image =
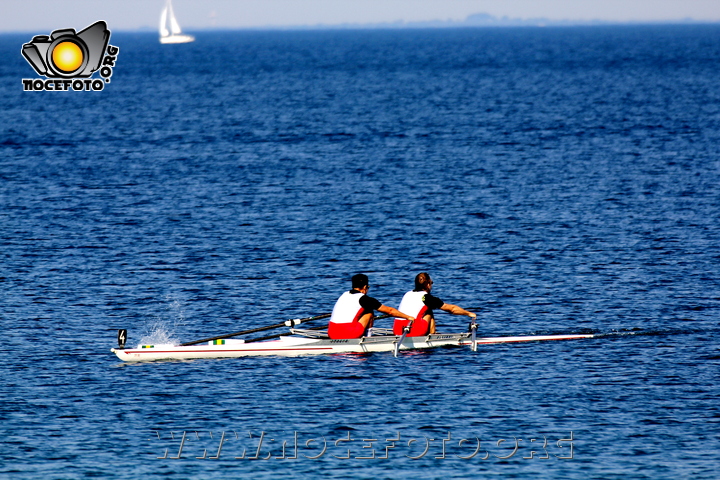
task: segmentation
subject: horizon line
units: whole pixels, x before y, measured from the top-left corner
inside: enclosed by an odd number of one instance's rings
[[[697,20],[691,17],[669,20],[602,20],[598,19],[582,20],[555,20],[541,17],[524,19],[505,16],[497,17],[483,13],[469,15],[463,20],[439,20],[405,21],[401,20],[384,22],[355,23],[347,22],[332,24],[321,23],[315,24],[284,25],[244,26],[211,26],[195,27],[189,26],[183,29],[188,32],[237,31],[302,31],[325,30],[389,30],[475,28],[509,28],[584,27],[609,26],[712,25],[720,25],[720,20]],[[143,32],[157,31],[157,27],[148,25],[131,28],[123,28],[111,29],[116,32],[136,33]],[[32,33],[32,30],[3,30],[0,34]]]

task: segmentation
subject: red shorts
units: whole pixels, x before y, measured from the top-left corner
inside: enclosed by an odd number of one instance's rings
[[[344,323],[337,323],[329,322],[328,327],[328,336],[332,339],[353,339],[362,337],[365,329],[362,324],[358,322]]]
[[[416,319],[413,324],[407,336],[410,337],[420,336],[424,336],[428,334],[430,325],[426,320],[422,319]],[[395,319],[393,327],[393,333],[396,335],[402,335],[404,327],[411,321],[403,319]]]

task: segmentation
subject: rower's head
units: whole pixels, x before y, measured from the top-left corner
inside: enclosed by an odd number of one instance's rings
[[[366,274],[356,274],[351,278],[352,284],[352,288],[361,292],[366,293],[369,287],[369,280]]]
[[[432,288],[433,282],[430,277],[430,275],[426,272],[420,272],[415,278],[415,291],[425,291],[430,292]]]

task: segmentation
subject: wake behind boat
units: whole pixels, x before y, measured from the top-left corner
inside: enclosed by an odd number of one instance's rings
[[[400,350],[413,350],[457,346],[469,346],[476,351],[477,345],[521,342],[593,338],[594,334],[538,335],[475,338],[473,326],[470,332],[443,334],[433,334],[415,337],[409,337],[392,334],[392,330],[374,328],[372,335],[354,339],[330,339],[324,331],[291,329],[289,335],[282,335],[276,340],[257,341],[216,337],[217,338],[180,345],[161,344],[155,345],[141,345],[136,348],[124,348],[126,330],[120,330],[118,335],[119,347],[110,350],[120,359],[129,362],[136,362],[162,360],[176,360],[234,358],[249,356],[287,356],[352,353],[393,352],[397,355]],[[298,325],[302,319],[287,321],[292,325]],[[272,326],[252,330],[252,332],[276,327]]]

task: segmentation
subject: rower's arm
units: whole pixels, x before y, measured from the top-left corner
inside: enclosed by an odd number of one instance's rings
[[[445,303],[441,308],[441,310],[446,311],[452,314],[457,315],[466,315],[472,318],[476,318],[476,314],[468,311],[456,305]]]
[[[397,318],[402,318],[408,320],[415,320],[415,318],[405,314],[394,308],[385,305],[381,305],[377,310],[381,312]]]

